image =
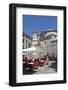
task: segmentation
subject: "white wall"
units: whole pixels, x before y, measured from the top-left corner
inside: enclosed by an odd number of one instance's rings
[[[48,90],[52,90],[50,89],[55,90],[59,90],[57,89],[62,90],[67,90],[68,88],[68,83],[66,84],[61,84],[53,85],[49,85],[35,86],[20,87],[17,87],[13,87],[15,88],[8,86],[8,76],[9,78],[8,74],[9,66],[8,67],[9,61],[9,44],[8,46],[9,42],[8,39],[9,41],[9,8],[8,7],[10,3],[18,3],[33,4],[37,4],[48,5],[52,5],[67,6],[68,8],[68,0],[0,0],[0,90],[16,90],[14,89],[19,90],[19,89],[20,88],[20,90],[28,90],[26,89],[30,90],[28,89],[32,90],[36,90],[34,89],[42,90],[40,89],[45,90],[45,89]],[[68,15],[68,12],[67,13]],[[67,20],[68,22],[68,19]],[[68,34],[68,31],[67,32]],[[67,49],[68,51],[68,48]],[[68,62],[67,63],[68,65]]]

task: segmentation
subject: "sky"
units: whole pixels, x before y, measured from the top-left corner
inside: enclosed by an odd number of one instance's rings
[[[37,31],[47,31],[49,29],[57,30],[57,16],[44,16],[30,15],[25,15],[21,18],[23,18],[23,28],[24,30],[23,31],[29,35],[32,36],[32,32]]]

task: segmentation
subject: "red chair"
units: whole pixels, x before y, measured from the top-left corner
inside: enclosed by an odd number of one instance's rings
[[[43,66],[45,62],[46,61],[42,58],[38,61],[40,62],[40,66]]]

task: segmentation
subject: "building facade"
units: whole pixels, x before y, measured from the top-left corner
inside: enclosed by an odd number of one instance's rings
[[[23,41],[22,45],[23,43],[23,49],[30,48],[32,44],[32,38],[30,36],[23,32],[23,36],[22,43]]]
[[[32,46],[39,47],[44,51],[42,51],[44,54],[48,54],[50,56],[57,56],[57,31],[55,30],[51,30],[49,31],[45,31],[37,32],[33,32],[32,41]]]

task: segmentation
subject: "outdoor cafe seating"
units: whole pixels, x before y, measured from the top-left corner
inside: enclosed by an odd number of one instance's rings
[[[40,58],[39,55],[37,55],[38,57],[35,57],[33,55],[35,55],[36,56],[36,53],[33,52],[37,52],[39,54],[39,52],[41,52],[43,50],[37,47],[37,48],[36,47],[31,47],[31,48],[23,49],[23,56],[25,56],[25,57],[23,57],[23,69],[31,69],[34,70],[37,69],[38,67],[48,64],[47,57],[46,55],[42,56],[43,58]],[[33,54],[31,54],[32,52]],[[30,55],[32,55],[31,57]],[[33,57],[32,56],[33,56]],[[32,58],[31,58],[32,57]]]
[[[46,65],[48,63],[46,59],[45,61],[45,58],[38,59],[40,58],[34,59],[29,59],[26,57],[24,58],[23,59],[23,69],[30,69],[34,70],[41,66]]]

